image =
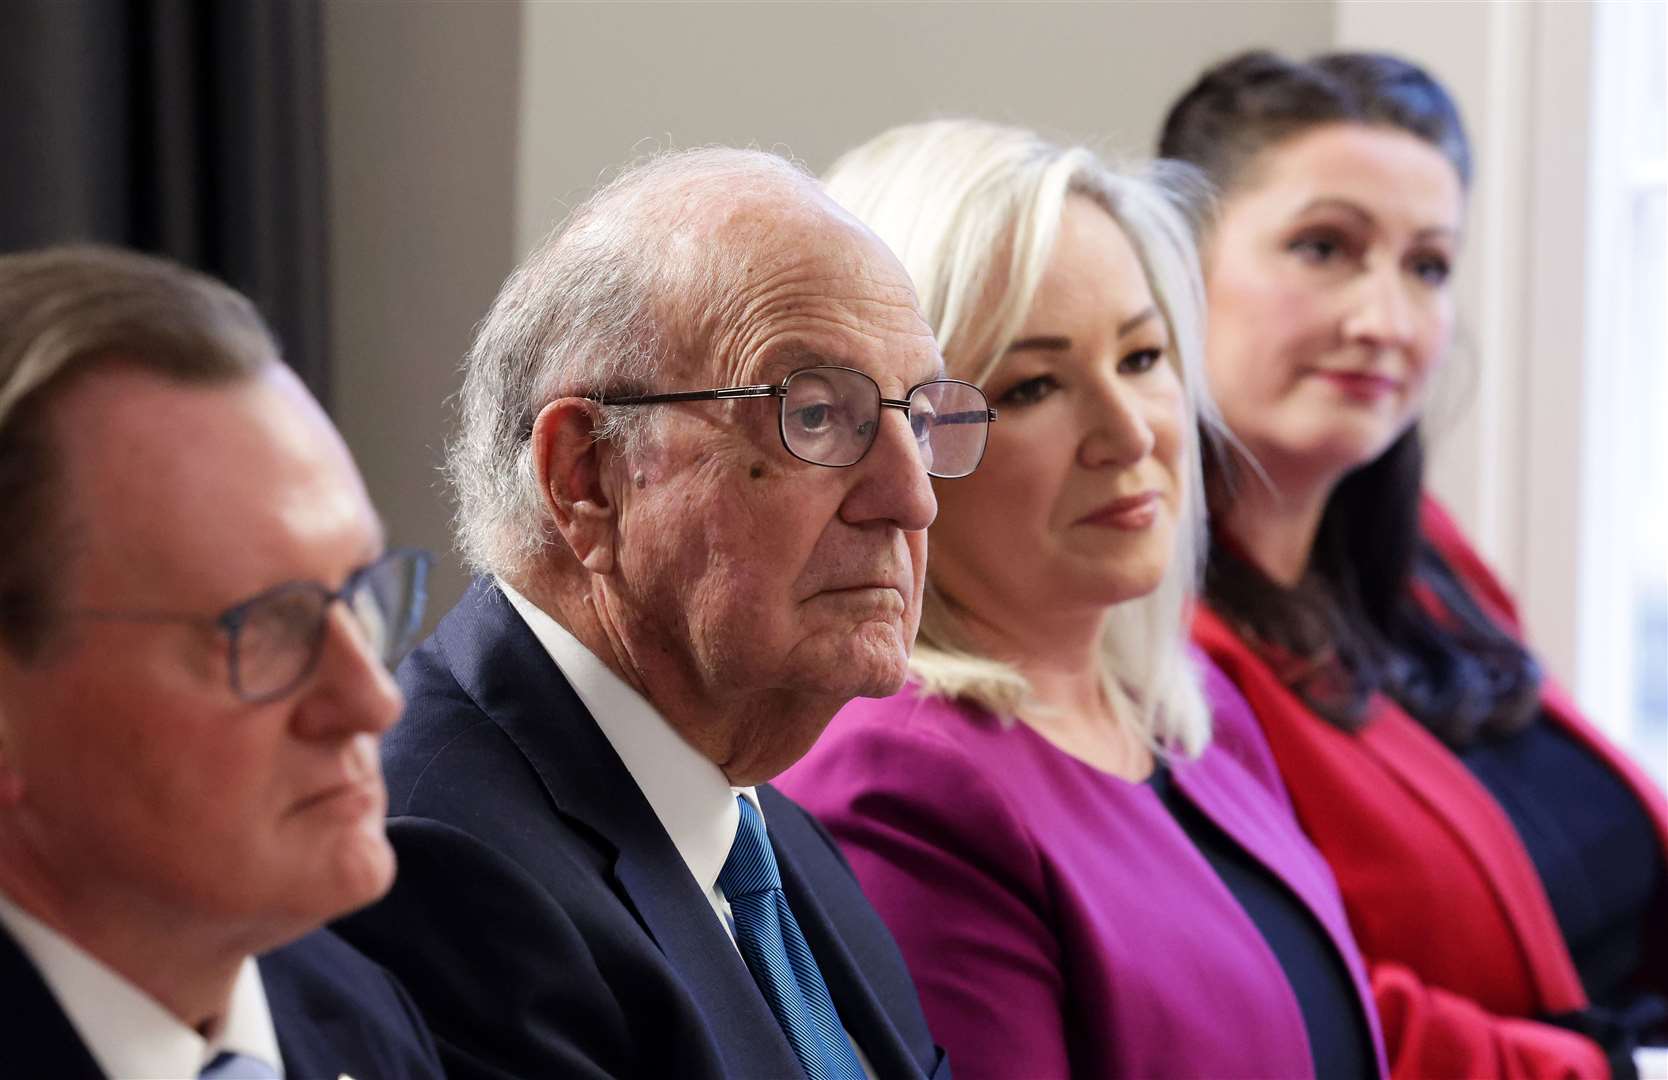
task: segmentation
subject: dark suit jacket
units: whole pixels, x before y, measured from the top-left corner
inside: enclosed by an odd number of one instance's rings
[[[390,794],[389,832],[399,856],[399,878],[389,898],[337,926],[347,938],[403,978],[436,1034],[446,1066],[453,1077],[796,1077],[802,1070],[755,982],[644,796],[566,680],[499,589],[479,581],[398,672],[409,710],[382,750]],[[828,984],[842,1021],[881,1078],[947,1076],[899,952],[826,833],[796,805],[764,786],[759,795],[787,897]]]
[[[421,1080],[444,1075],[432,1041],[408,996],[391,977],[331,934],[322,930],[257,958],[288,1080],[334,1080],[345,1073],[357,1080]],[[9,935],[0,930],[0,1045],[5,1048],[0,1076],[52,1077],[56,1080],[103,1080],[103,1073],[36,968]]]

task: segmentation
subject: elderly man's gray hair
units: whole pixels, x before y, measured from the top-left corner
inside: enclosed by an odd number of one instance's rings
[[[717,198],[733,200],[752,191],[817,190],[815,179],[791,161],[770,153],[724,148],[664,152],[629,167],[577,208],[506,281],[465,358],[458,431],[447,451],[446,471],[457,498],[456,532],[459,549],[475,572],[517,576],[555,536],[536,481],[530,434],[544,405],[565,396],[646,393],[672,353],[689,345],[682,319],[692,300],[719,286],[729,268],[724,257],[686,235],[699,220],[699,209]],[[653,412],[621,409],[607,412],[597,437],[612,439],[629,453],[640,446]]]

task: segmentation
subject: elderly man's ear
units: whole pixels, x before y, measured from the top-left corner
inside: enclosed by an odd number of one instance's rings
[[[594,435],[601,418],[597,404],[582,398],[562,398],[547,404],[536,418],[532,438],[535,471],[547,507],[557,528],[580,563],[593,574],[607,574],[613,570],[617,529],[617,501],[610,489],[603,459],[608,450]]]

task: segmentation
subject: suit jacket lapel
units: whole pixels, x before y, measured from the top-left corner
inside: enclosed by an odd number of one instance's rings
[[[806,939],[847,1032],[859,1043],[878,1077],[920,1076],[923,1072],[890,1019],[829,916],[819,902],[791,852],[772,834],[772,845],[789,905]]]
[[[640,858],[622,855],[615,869],[643,923],[671,964],[680,972],[708,1022],[717,1044],[733,1075],[798,1076],[799,1061],[742,958],[673,848],[668,857]]]
[[[799,1063],[751,975],[634,779],[551,658],[499,589],[482,579],[437,630],[460,685],[512,740],[538,774],[556,811],[582,824],[614,858],[613,869],[619,894],[687,985],[706,1018],[718,1048],[735,1075],[797,1076]]]
[[[0,929],[0,997],[6,1004],[0,1011],[0,1047],[4,1047],[7,1075],[48,1076],[70,1080],[104,1080],[102,1071],[34,965],[5,931]]]
[[[286,1073],[290,1075],[305,1075],[322,1074],[328,1070],[327,1062],[341,1060],[331,1054],[331,1048],[319,1045],[307,1036],[315,1034],[305,1022],[292,1023],[290,1014],[291,1002],[282,981],[268,978],[265,965],[258,959],[263,986],[267,999],[279,1052]],[[336,1069],[337,1075],[347,1075],[340,1069]],[[303,1009],[299,1017],[306,1017]]]

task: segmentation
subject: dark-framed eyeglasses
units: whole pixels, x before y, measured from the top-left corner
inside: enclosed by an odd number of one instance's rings
[[[332,590],[314,581],[292,581],[273,586],[214,615],[149,610],[69,609],[54,613],[71,617],[124,622],[159,622],[214,626],[227,638],[230,686],[236,697],[253,704],[272,702],[292,692],[314,671],[321,657],[330,605],[339,600],[349,609],[368,649],[391,667],[414,642],[426,602],[426,578],[433,556],[420,549],[395,549],[349,574],[340,588]]]
[[[998,417],[979,388],[961,380],[935,379],[912,386],[904,399],[885,399],[873,378],[859,370],[839,366],[816,366],[795,371],[779,385],[766,384],[616,398],[593,394],[589,399],[608,406],[634,406],[696,401],[775,397],[779,403],[779,429],[784,447],[795,459],[834,468],[853,466],[864,457],[875,441],[883,407],[905,412],[927,473],[938,478],[957,478],[971,474],[981,462],[987,443],[989,426]]]

